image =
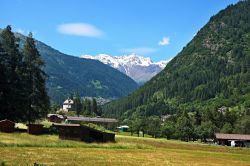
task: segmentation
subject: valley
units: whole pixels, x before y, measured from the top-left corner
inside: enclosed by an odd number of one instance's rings
[[[250,165],[250,0],[230,0],[211,2],[207,0],[202,1],[135,1],[131,0],[121,1],[77,0],[73,2],[66,0],[62,2],[50,1],[15,0],[11,1],[3,0],[2,4],[0,39],[0,166],[23,165],[45,166],[50,165],[148,165],[205,165],[216,166],[220,165],[245,166]]]

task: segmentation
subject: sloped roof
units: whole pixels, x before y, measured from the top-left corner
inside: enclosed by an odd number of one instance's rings
[[[79,124],[65,124],[55,123],[54,126],[58,126],[69,127],[67,126],[72,127],[77,127],[81,125]]]
[[[221,133],[217,133],[215,134],[216,138],[217,139],[232,140],[250,140],[250,135],[244,134],[227,134]]]
[[[16,123],[7,119],[3,119],[5,120],[1,120],[0,123],[4,123],[7,122],[13,124],[14,124]]]
[[[123,126],[116,127],[119,129],[124,128],[128,128],[130,127],[126,125],[122,125]]]
[[[69,99],[65,100],[63,104],[74,104],[74,101],[72,99]]]
[[[81,117],[67,116],[67,120],[70,121],[77,121],[90,122],[94,122],[109,123],[116,123],[119,122],[115,119],[109,118],[97,118],[85,117]]]
[[[64,124],[54,123],[56,124],[52,124],[56,127],[64,127],[62,128],[67,127],[73,127],[86,128],[90,130],[99,132],[100,133],[104,133],[113,134],[115,133],[111,133],[106,131],[99,130],[95,128],[90,127],[85,125],[75,124]]]
[[[52,116],[57,116],[59,118],[64,119],[63,115],[57,114],[47,114],[47,116],[48,118]]]

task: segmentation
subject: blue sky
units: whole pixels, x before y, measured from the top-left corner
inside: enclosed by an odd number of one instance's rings
[[[94,55],[102,53],[114,55],[122,55],[134,52],[143,56],[148,57],[155,61],[171,59],[191,40],[198,30],[208,22],[210,17],[216,14],[216,13],[230,4],[238,2],[238,0],[1,0],[0,28],[4,28],[7,25],[11,25],[14,31],[18,31],[26,35],[30,31],[34,32],[34,37],[39,40],[66,54],[77,56],[84,54]]]

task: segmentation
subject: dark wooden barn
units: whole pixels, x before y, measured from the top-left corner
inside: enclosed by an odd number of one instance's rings
[[[38,135],[43,134],[43,125],[41,124],[27,124],[28,130],[27,130],[29,134]]]
[[[9,120],[5,119],[6,120],[1,120],[0,123],[0,131],[2,132],[6,132],[10,133],[15,131],[15,122],[13,122]]]
[[[115,135],[114,133],[110,133],[94,129],[87,126],[82,125],[78,124],[54,124],[58,130],[59,132],[59,138],[62,139],[76,140],[80,141],[89,142],[114,142],[115,140]]]

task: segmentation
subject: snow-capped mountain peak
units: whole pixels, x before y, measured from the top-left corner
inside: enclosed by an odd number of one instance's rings
[[[124,73],[132,78],[136,81],[142,83],[140,82],[145,82],[152,78],[152,77],[158,73],[165,67],[168,62],[168,61],[153,62],[149,57],[145,57],[134,54],[118,56],[114,56],[106,54],[99,54],[95,56],[88,55],[84,55],[80,56],[81,58],[98,60],[105,64],[110,65],[110,66],[115,68]]]

